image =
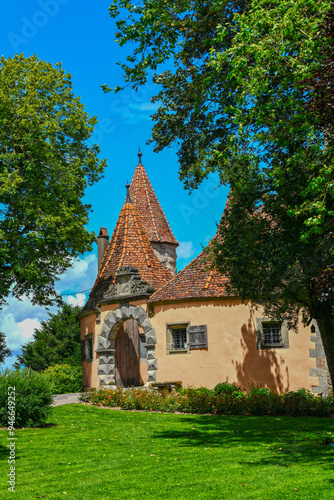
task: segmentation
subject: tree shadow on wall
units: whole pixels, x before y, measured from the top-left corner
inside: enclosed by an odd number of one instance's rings
[[[252,316],[250,316],[247,324],[245,323],[241,328],[241,337],[240,342],[243,353],[243,358],[241,362],[238,360],[232,360],[232,363],[235,367],[237,379],[237,384],[243,389],[249,390],[252,387],[266,387],[279,393],[288,392],[290,387],[289,378],[289,370],[285,363],[283,352],[279,360],[274,349],[267,349],[259,350],[257,347],[257,339]]]

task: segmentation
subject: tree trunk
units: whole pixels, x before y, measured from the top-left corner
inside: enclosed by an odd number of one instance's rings
[[[320,333],[323,345],[326,358],[331,381],[332,389],[334,389],[334,317],[333,310],[330,304],[326,302],[322,304],[318,304],[318,306],[316,309],[316,314],[313,315],[317,321],[318,326]]]

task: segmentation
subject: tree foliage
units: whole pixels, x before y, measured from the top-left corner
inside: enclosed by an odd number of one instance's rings
[[[334,295],[332,286],[319,287],[319,282],[333,266],[334,172],[334,137],[328,131],[332,124],[331,114],[327,113],[326,124],[320,108],[326,102],[332,67],[333,48],[330,1],[291,0],[209,1],[183,0],[175,3],[169,0],[143,0],[138,8],[126,0],[114,0],[110,8],[111,15],[117,18],[119,44],[135,43],[127,63],[122,65],[126,81],[135,88],[144,83],[151,71],[161,71],[153,77],[159,88],[156,99],[161,105],[153,117],[154,123],[152,137],[156,152],[173,144],[177,144],[180,166],[180,177],[190,189],[195,187],[212,171],[218,171],[222,182],[231,184],[232,192],[221,226],[222,238],[217,239],[215,254],[217,267],[230,278],[230,290],[247,300],[263,305],[270,316],[287,319],[294,328],[301,313],[306,324],[313,318],[317,318],[333,383],[334,381]],[[169,59],[168,69],[160,65]],[[125,8],[129,16],[124,18]]]
[[[10,291],[17,298],[27,293],[34,303],[49,304],[55,295],[54,286],[56,280],[71,264],[72,258],[90,249],[95,237],[86,230],[90,206],[81,202],[86,186],[94,183],[100,178],[105,166],[105,161],[100,161],[97,156],[99,151],[97,146],[88,146],[87,142],[93,131],[96,118],[88,116],[82,103],[72,92],[71,76],[62,70],[60,63],[55,67],[33,56],[26,58],[21,54],[12,58],[0,58],[0,273],[0,305]]]
[[[66,304],[56,313],[49,314],[49,318],[45,321],[43,321],[40,328],[34,330],[34,340],[22,346],[22,355],[18,356],[17,368],[22,361],[27,367],[37,371],[42,371],[51,366],[66,364],[73,366],[81,366],[80,331],[80,324],[77,317],[81,309],[77,306],[73,306]]]
[[[5,358],[12,355],[12,351],[7,347],[5,336],[1,331],[0,333],[0,364],[2,364],[4,362]]]
[[[226,147],[229,135],[237,132],[239,126],[231,120],[230,108],[233,109],[235,99],[233,93],[234,81],[229,78],[229,67],[221,68],[219,78],[215,69],[211,64],[211,54],[223,52],[231,46],[235,29],[230,29],[226,37],[219,39],[220,26],[233,25],[234,14],[244,12],[250,4],[250,0],[234,0],[230,2],[213,0],[183,0],[175,2],[171,0],[144,0],[137,6],[127,0],[114,0],[110,8],[111,17],[118,17],[116,37],[120,45],[131,44],[134,49],[127,58],[127,62],[121,65],[126,82],[134,88],[146,83],[147,79],[155,72],[153,79],[160,91],[153,100],[160,102],[160,107],[153,117],[156,122],[152,131],[152,140],[155,144],[155,152],[177,143],[180,168],[180,177],[189,189],[196,188],[209,173],[217,170],[216,149],[222,150]],[[220,170],[221,180],[228,180],[223,171]],[[167,68],[164,64],[167,60],[171,61]],[[122,87],[117,87],[113,90],[119,91]],[[129,16],[125,17],[125,8]]]

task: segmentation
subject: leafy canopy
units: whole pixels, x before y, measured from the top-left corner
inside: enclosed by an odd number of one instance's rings
[[[22,355],[18,355],[17,369],[19,366],[19,362],[22,362],[28,367],[36,371],[42,371],[51,366],[62,364],[81,367],[80,328],[80,324],[77,317],[81,309],[77,306],[73,306],[66,304],[54,314],[50,314],[47,320],[42,322],[41,327],[34,330],[34,340],[22,346]]]
[[[55,296],[54,285],[56,280],[71,264],[71,258],[90,250],[95,237],[86,230],[90,206],[81,202],[86,186],[95,183],[101,176],[105,167],[105,160],[101,161],[97,157],[99,150],[97,146],[88,146],[87,142],[93,131],[97,118],[88,116],[82,103],[72,92],[71,76],[63,71],[59,62],[56,67],[33,56],[26,59],[22,54],[11,58],[0,58],[0,273],[0,304],[11,291],[16,298],[28,293],[34,303],[49,304]]]
[[[174,144],[178,145],[178,154],[180,166],[180,177],[189,189],[196,188],[209,173],[217,170],[216,150],[227,148],[229,137],[239,129],[230,117],[235,100],[233,93],[235,86],[234,80],[229,79],[229,67],[220,68],[219,75],[210,62],[212,52],[223,52],[230,47],[233,39],[234,29],[230,29],[226,37],[218,37],[221,25],[233,25],[234,14],[244,12],[250,4],[250,0],[235,0],[231,2],[213,0],[183,0],[176,2],[172,0],[144,0],[137,6],[126,0],[114,0],[110,8],[111,17],[117,17],[118,30],[116,37],[120,45],[131,44],[132,52],[127,58],[127,62],[121,65],[126,83],[136,88],[145,83],[154,71],[153,80],[160,91],[153,100],[160,103],[159,110],[152,116],[155,123],[152,132],[152,140],[155,144],[155,152]],[[219,169],[222,181],[228,181],[224,171]],[[115,92],[119,91],[122,87],[116,87]],[[168,60],[168,67],[163,65]],[[105,84],[104,89],[109,90]]]
[[[156,99],[161,106],[153,116],[154,124],[152,136],[156,152],[172,144],[177,145],[180,165],[180,177],[188,188],[195,188],[212,170],[219,173],[221,182],[231,184],[232,192],[221,226],[221,237],[216,240],[215,256],[218,269],[230,277],[230,291],[242,298],[263,305],[269,315],[288,319],[291,327],[296,325],[300,312],[307,324],[311,318],[317,318],[333,383],[334,381],[334,287],[319,287],[319,279],[326,270],[333,268],[334,172],[334,140],[327,120],[326,124],[312,104],[319,95],[319,72],[332,50],[331,30],[323,29],[330,17],[330,1],[303,0],[197,1],[143,0],[138,7],[125,0],[114,0],[110,8],[111,15],[118,18],[118,40],[121,45],[135,43],[127,63],[122,65],[126,81],[135,88],[146,82],[150,71],[157,71],[153,78],[159,86]],[[328,89],[329,83],[324,81],[320,91]],[[169,59],[168,70],[160,65]],[[124,19],[125,8],[130,15]]]
[[[2,364],[4,362],[5,358],[12,355],[12,351],[7,347],[5,335],[1,332],[0,333],[0,364]]]

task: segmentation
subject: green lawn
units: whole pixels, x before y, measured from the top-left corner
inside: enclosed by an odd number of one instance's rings
[[[6,483],[8,470],[7,431],[1,430],[0,461],[1,475],[0,498],[11,498],[28,500],[37,498],[56,499],[162,499],[330,499],[334,498],[334,447],[322,445],[322,441],[330,432],[334,433],[334,419],[238,416],[223,416],[167,414],[119,411],[83,405],[68,405],[55,408],[48,427],[17,430],[16,493],[8,492]]]

